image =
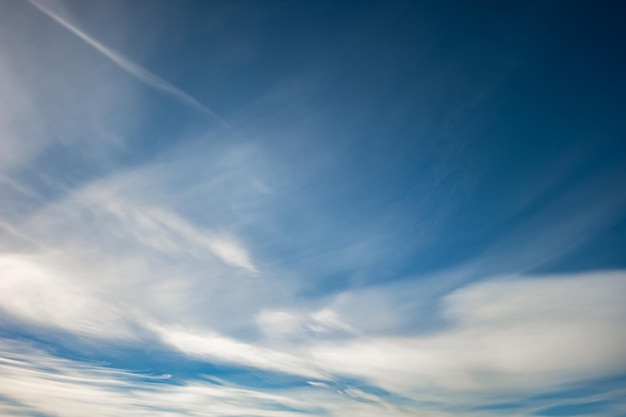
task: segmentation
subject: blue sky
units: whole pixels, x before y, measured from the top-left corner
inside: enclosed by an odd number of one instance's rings
[[[116,1],[2,0],[0,10],[0,414],[31,416],[282,416],[429,416],[626,416],[626,219],[625,36],[618,4],[609,2],[496,2]]]

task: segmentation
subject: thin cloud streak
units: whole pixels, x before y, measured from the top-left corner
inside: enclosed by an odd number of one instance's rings
[[[219,417],[249,415],[268,417],[292,417],[316,415],[336,416],[349,415],[370,416],[387,415],[395,417],[407,417],[415,414],[415,410],[404,410],[382,401],[366,402],[355,396],[357,389],[350,386],[342,392],[310,386],[302,388],[295,387],[281,390],[265,390],[230,384],[226,381],[201,379],[169,382],[170,376],[139,373],[110,369],[97,364],[76,361],[52,355],[23,343],[17,343],[0,339],[0,376],[13,383],[0,385],[0,413],[19,415],[32,413],[50,415],[107,417],[120,415],[137,416],[173,416],[186,415]],[[439,417],[447,414],[435,413],[430,415]]]
[[[235,130],[234,127],[212,110],[187,93],[176,86],[130,60],[122,55],[108,48],[51,10],[33,0],[26,0],[40,11],[88,44],[122,69],[139,81],[146,85],[167,93],[197,110],[208,115],[230,130]]]

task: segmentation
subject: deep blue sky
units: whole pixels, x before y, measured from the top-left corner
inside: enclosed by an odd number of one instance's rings
[[[626,75],[624,5],[614,2],[313,1],[137,1],[0,0],[0,378],[16,384],[0,384],[0,414],[37,416],[184,415],[235,416],[466,416],[623,416],[626,367],[626,255]]]

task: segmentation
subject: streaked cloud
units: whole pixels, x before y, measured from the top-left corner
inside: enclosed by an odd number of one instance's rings
[[[178,329],[160,328],[156,330],[165,343],[187,354],[201,358],[211,362],[225,363],[264,370],[292,374],[309,378],[326,378],[321,371],[303,357],[297,353],[290,353],[253,344],[242,342],[235,339],[222,336],[218,334]]]
[[[282,390],[263,390],[240,387],[220,381],[201,379],[182,384],[169,382],[167,376],[134,373],[110,369],[94,364],[76,362],[52,356],[45,352],[27,346],[1,340],[0,376],[12,381],[1,389],[0,407],[4,410],[17,413],[34,413],[73,416],[89,415],[99,416],[113,416],[121,414],[132,416],[165,416],[182,415],[215,416],[235,416],[249,414],[268,417],[309,415],[320,412],[336,415],[345,412],[358,412],[362,415],[374,415],[381,412],[387,412],[392,416],[410,416],[409,411],[386,404],[370,404],[350,399],[360,391],[352,389],[349,396],[327,390],[297,388]]]
[[[520,389],[533,391],[571,381],[617,375],[624,371],[626,357],[622,348],[626,335],[626,310],[620,301],[626,285],[624,273],[599,273],[578,276],[518,278],[476,284],[460,289],[445,298],[443,315],[450,320],[446,329],[416,336],[365,338],[343,343],[332,343],[313,347],[311,351],[313,358],[338,373],[361,377],[390,391],[409,393],[423,392],[427,387],[453,391],[494,392]]]
[[[621,348],[626,332],[623,325],[626,312],[618,299],[626,280],[623,274],[607,273],[592,275],[498,280],[469,286],[445,298],[443,313],[452,321],[449,329],[425,335],[379,338],[359,337],[351,341],[299,346],[297,352],[264,347],[208,332],[166,328],[155,329],[167,344],[189,355],[210,361],[313,378],[310,384],[312,392],[298,388],[277,394],[200,381],[173,385],[136,374],[58,359],[24,345],[4,341],[1,373],[15,383],[6,386],[0,392],[17,409],[57,413],[67,407],[74,413],[89,412],[99,416],[111,415],[126,407],[129,414],[196,412],[211,403],[209,415],[236,415],[260,408],[269,416],[325,412],[340,416],[342,412],[358,412],[367,415],[384,412],[394,415],[409,415],[419,403],[426,416],[471,414],[470,409],[488,398],[509,401],[521,392],[531,395],[577,380],[608,377],[619,374],[625,361]],[[330,388],[344,377],[359,378],[404,398],[405,406],[395,406],[375,394],[351,386],[337,391]],[[81,402],[70,406],[77,396]],[[534,294],[543,294],[539,301]]]
[[[123,70],[139,81],[151,87],[162,91],[176,98],[182,102],[210,116],[218,122],[232,130],[233,128],[223,119],[208,107],[200,102],[189,94],[120,54],[108,48],[47,7],[35,0],[28,0],[28,2],[66,29],[88,44]]]
[[[457,34],[437,13],[422,6],[369,5],[349,15],[334,6],[312,4],[306,13],[293,3],[284,6],[154,2],[152,8],[121,2],[80,3],[12,0],[0,6],[0,379],[0,414],[35,416],[294,416],[487,417],[574,413],[618,417],[625,413],[623,379],[626,374],[626,274],[622,253],[626,174],[608,89],[592,94],[558,84],[573,77],[529,76],[537,56],[559,56],[532,43],[512,52],[480,35],[481,42]],[[521,13],[520,36],[544,37],[533,13]],[[237,124],[237,131],[197,97],[213,97]],[[484,15],[484,30],[502,34],[502,44],[510,45],[505,25]],[[133,45],[112,48],[101,27],[113,30]],[[586,100],[557,100],[551,90],[589,94]],[[156,74],[173,74],[185,80],[185,89]],[[551,63],[562,71],[592,67]],[[146,49],[140,60],[127,51]]]

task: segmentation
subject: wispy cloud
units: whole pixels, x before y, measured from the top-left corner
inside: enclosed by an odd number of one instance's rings
[[[235,130],[230,124],[208,107],[189,94],[178,87],[158,76],[117,52],[110,49],[47,7],[35,0],[26,0],[32,5],[92,47],[120,68],[142,83],[153,88],[160,90],[174,97],[184,103],[210,116],[224,126],[231,130]]]
[[[0,157],[0,379],[11,383],[0,384],[0,414],[91,416],[296,416],[425,417],[532,415],[556,406],[592,401],[610,403],[610,416],[620,415],[622,387],[572,398],[537,398],[626,374],[626,306],[626,275],[623,270],[560,274],[531,272],[575,251],[622,218],[626,204],[624,193],[606,193],[625,172],[613,162],[578,181],[581,156],[557,169],[547,163],[523,188],[490,179],[501,174],[486,157],[465,163],[472,142],[442,153],[438,143],[395,142],[394,136],[413,138],[414,130],[384,125],[388,113],[403,120],[406,111],[390,105],[389,112],[355,106],[354,112],[374,115],[375,122],[327,115],[352,102],[351,94],[325,94],[324,79],[309,87],[307,75],[298,73],[272,93],[270,77],[254,73],[241,89],[256,83],[251,93],[220,91],[239,118],[254,126],[255,140],[223,140],[197,124],[178,123],[181,119],[143,102],[146,85],[232,129],[230,125],[198,98],[203,85],[187,92],[89,34],[87,27],[47,1],[16,2],[18,13],[0,13],[17,18],[0,42],[0,141],[7,150]],[[107,365],[137,363],[127,359],[149,344],[150,349],[137,367],[174,375],[148,375]],[[497,192],[492,219],[483,219],[484,198]],[[359,139],[366,134],[390,133],[391,142]],[[481,177],[463,173],[476,164]],[[389,96],[383,102],[411,101]],[[458,184],[467,180],[467,189],[458,193]],[[474,224],[485,225],[484,233],[474,231]],[[55,47],[40,46],[47,37]]]
[[[257,267],[253,250],[241,244],[236,232],[215,232],[163,203],[178,192],[161,184],[179,166],[189,166],[189,153],[176,154],[171,164],[149,165],[87,184],[48,204],[14,227],[39,246],[23,253],[0,257],[1,272],[11,277],[0,282],[0,305],[6,320],[32,324],[87,337],[134,340],[146,336],[159,341],[164,347],[202,361],[268,373],[287,374],[331,386],[344,379],[359,381],[408,402],[420,402],[419,411],[435,415],[455,414],[446,407],[464,409],[499,398],[517,398],[543,390],[556,390],[573,381],[609,377],[623,370],[626,312],[620,297],[626,290],[623,272],[557,276],[508,276],[471,283],[453,291],[429,291],[430,280],[380,284],[370,288],[346,288],[334,295],[314,299],[272,290],[281,284],[271,269]],[[340,416],[345,411],[365,415],[410,413],[366,390],[351,388],[324,402],[325,409]],[[231,184],[256,178],[254,170],[238,168],[245,159],[234,158],[234,162],[221,164],[204,193],[232,197],[233,206],[255,194],[231,195]],[[425,329],[409,325],[424,312],[420,302],[432,302],[437,325]],[[18,403],[40,404],[26,395],[25,391],[6,394]],[[166,386],[171,402],[191,394]],[[146,404],[163,404],[149,394],[155,389],[151,384],[146,393]],[[109,399],[123,403],[128,399],[115,388]],[[207,389],[189,381],[185,386],[195,393]],[[308,277],[304,274],[291,276],[298,286]],[[217,208],[207,216],[215,218],[224,214]],[[318,383],[309,389],[332,389]],[[48,389],[56,393],[58,380]],[[94,399],[102,393],[84,396]],[[217,180],[222,173],[228,180]],[[282,415],[277,410],[267,415]]]
[[[2,258],[13,277],[5,282],[3,309],[14,317],[97,337],[116,337],[112,330],[140,328],[172,349],[201,360],[325,381],[352,377],[392,393],[416,400],[432,400],[450,393],[532,392],[537,387],[554,389],[570,381],[611,376],[625,359],[619,347],[624,342],[626,314],[618,295],[626,291],[623,272],[561,276],[512,276],[469,284],[453,292],[429,292],[429,280],[381,284],[373,288],[345,289],[336,295],[316,300],[266,290],[278,284],[271,270],[256,268],[247,249],[236,245],[238,257],[216,250],[216,238],[208,231],[143,194],[131,191],[149,189],[166,174],[158,173],[164,166],[151,166],[89,184],[45,208],[19,226],[45,247],[28,256]],[[410,321],[422,314],[423,301],[433,303],[430,319],[438,319],[438,326],[421,329]],[[225,184],[216,180],[207,190],[210,194],[221,192]],[[246,328],[247,339],[236,334]]]
[[[252,263],[251,256],[241,243],[233,236],[225,232],[213,233],[194,226],[179,216],[162,208],[138,205],[121,197],[107,192],[106,188],[95,188],[79,194],[85,198],[84,203],[93,208],[103,208],[120,222],[121,226],[130,232],[132,236],[148,247],[153,247],[167,253],[208,251],[227,264],[253,272],[257,272],[256,266]]]
[[[129,416],[174,416],[183,415],[206,416],[229,416],[252,415],[266,417],[289,417],[317,415],[340,416],[352,412],[362,416],[388,415],[394,417],[409,417],[412,410],[406,410],[384,403],[363,402],[353,398],[358,391],[352,389],[349,396],[335,391],[310,387],[275,390],[252,389],[229,384],[224,381],[211,382],[203,379],[170,383],[166,377],[159,375],[147,375],[109,369],[93,364],[77,362],[52,356],[47,353],[29,346],[0,339],[0,376],[11,383],[0,386],[0,410],[15,413],[73,416],[89,415],[98,417]],[[438,413],[425,415],[444,416]]]
[[[576,399],[546,400],[525,400],[516,408],[480,407],[485,404],[521,401],[534,393],[558,388],[576,378],[608,376],[618,371],[624,359],[620,351],[624,337],[623,323],[625,312],[618,299],[626,280],[620,274],[597,274],[589,276],[517,278],[474,285],[454,293],[445,299],[444,312],[453,322],[452,328],[429,335],[392,338],[359,338],[353,341],[300,347],[298,352],[276,351],[215,334],[161,328],[162,337],[182,352],[211,361],[265,370],[299,374],[314,379],[304,385],[272,390],[246,387],[202,378],[169,381],[167,376],[139,374],[56,357],[21,342],[0,340],[0,375],[12,383],[0,386],[0,407],[9,413],[110,416],[122,414],[132,416],[170,416],[183,414],[217,416],[257,415],[267,417],[311,415],[342,416],[346,415],[407,417],[417,414],[430,417],[528,415],[550,407],[596,401],[612,402],[621,392],[611,388],[602,395],[590,394]],[[342,375],[361,379],[396,394],[393,398],[339,382]],[[606,415],[618,415],[619,409],[614,409]],[[321,371],[334,377],[315,375]]]
[[[201,358],[211,362],[225,363],[250,368],[268,371],[278,372],[310,378],[327,379],[323,372],[303,355],[293,352],[291,353],[244,342],[217,334],[208,332],[181,329],[163,328],[155,328],[164,342],[176,349],[189,355]]]

